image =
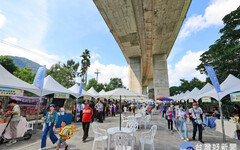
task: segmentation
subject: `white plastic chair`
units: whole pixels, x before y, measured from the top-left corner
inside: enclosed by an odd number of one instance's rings
[[[33,130],[33,122],[32,121],[28,121],[26,127],[26,131],[31,130]]]
[[[133,138],[130,134],[122,132],[118,132],[114,134],[113,135],[113,140],[115,144],[115,150],[134,150],[133,139]]]
[[[93,123],[92,124],[92,128],[94,135],[94,140],[92,150],[94,150],[95,146],[95,142],[102,142],[102,150],[104,150],[105,140],[106,142],[108,138],[106,130],[99,128],[98,124],[95,122]]]
[[[133,120],[129,120],[126,127],[131,129],[132,133],[131,135],[134,137],[134,142],[136,142],[136,138],[135,133],[138,129],[138,122]]]
[[[128,118],[123,116],[124,115],[121,115],[122,121],[122,125],[123,127],[123,123],[127,123],[128,122]]]
[[[146,130],[147,125],[150,121],[151,120],[151,116],[150,115],[146,115],[144,118],[143,120],[142,118],[143,125],[144,123],[144,127]]]
[[[145,144],[152,145],[152,149],[155,150],[154,142],[154,138],[156,134],[157,130],[157,126],[155,125],[153,125],[150,130],[151,131],[146,132],[142,132],[141,135],[140,139],[139,142],[140,140],[139,148],[140,150],[144,150],[144,146]]]

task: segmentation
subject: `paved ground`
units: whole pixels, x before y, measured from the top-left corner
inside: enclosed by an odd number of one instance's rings
[[[141,132],[143,132],[149,130],[150,126],[155,124],[158,128],[157,133],[155,137],[155,149],[158,150],[179,150],[180,146],[184,141],[180,139],[178,132],[170,133],[167,129],[167,122],[165,119],[161,118],[159,113],[155,114],[154,114],[149,126],[148,125],[148,129],[139,129],[136,133],[137,138],[136,143],[134,149],[139,149],[139,139]],[[26,141],[20,141],[17,143],[13,145],[9,146],[4,145],[0,145],[0,150],[37,150],[40,148],[41,138],[41,131],[38,131],[34,133],[31,139]],[[78,130],[75,134],[71,139],[67,141],[70,150],[90,150],[92,149],[93,139],[93,135],[91,127],[90,129],[89,136],[86,143],[81,142],[82,136],[82,131],[81,124],[75,124]],[[218,132],[213,129],[205,129],[203,133],[203,141],[204,139],[206,145],[206,143],[211,143],[211,145],[218,143],[221,145],[222,138],[222,134]],[[101,128],[106,129],[107,129],[111,127],[117,127],[119,124],[119,117],[115,116],[117,117],[110,117],[106,118],[105,122],[101,124],[99,124]],[[227,137],[227,143],[236,143],[238,148],[239,150],[240,148],[240,144],[239,140],[229,139],[231,138]],[[48,137],[47,144],[47,150],[54,150],[56,146],[52,144],[49,138]],[[192,136],[192,126],[190,123],[188,125],[189,135],[190,139]],[[199,147],[201,143],[197,141],[190,141],[193,145],[195,147],[196,147],[197,143]],[[145,146],[145,150],[151,149],[151,147],[149,146]],[[99,145],[98,149],[101,149],[100,144]],[[204,144],[202,148],[203,150],[204,148]]]

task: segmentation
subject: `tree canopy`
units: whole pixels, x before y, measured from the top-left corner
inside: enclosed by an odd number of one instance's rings
[[[15,76],[24,81],[30,83],[28,84],[32,84],[36,74],[37,73],[33,73],[31,68],[25,68],[27,67],[23,68],[20,68],[12,74],[16,75]]]
[[[171,96],[182,93],[186,92],[187,90],[192,91],[196,86],[199,89],[203,88],[206,83],[196,78],[194,78],[190,81],[184,79],[180,79],[180,86],[176,86],[170,87],[170,94]]]
[[[0,64],[8,71],[13,74],[13,72],[17,71],[18,70],[18,66],[14,63],[14,59],[8,56],[0,56]]]
[[[213,66],[220,83],[224,81],[229,74],[231,74],[239,78],[240,78],[240,25],[240,6],[237,10],[233,11],[222,19],[224,24],[224,26],[219,32],[223,35],[218,39],[216,40],[214,44],[209,47],[209,50],[203,53],[200,58],[201,64],[196,68],[197,70],[205,72],[206,75],[207,73],[204,67],[205,66]]]
[[[56,81],[62,85],[67,88],[69,88],[75,84],[76,83],[75,79],[80,75],[78,71],[79,63],[76,63],[74,60],[70,59],[72,60],[68,60],[66,64],[59,62],[58,63],[53,65],[50,69],[46,71],[46,75],[51,75]]]

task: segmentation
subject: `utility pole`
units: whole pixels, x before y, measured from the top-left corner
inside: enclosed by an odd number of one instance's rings
[[[97,68],[96,72],[94,72],[96,75],[96,79],[98,84],[98,76],[100,73]]]

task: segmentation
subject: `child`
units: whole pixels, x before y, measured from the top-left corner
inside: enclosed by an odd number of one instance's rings
[[[62,139],[61,135],[60,138],[58,140],[56,150],[59,150],[60,147],[64,145],[65,145],[65,150],[69,149],[68,148],[68,146],[65,139]],[[54,129],[56,130],[54,131],[58,131],[61,132],[62,130],[66,125],[66,121],[62,121],[61,124],[61,126],[59,130]]]

